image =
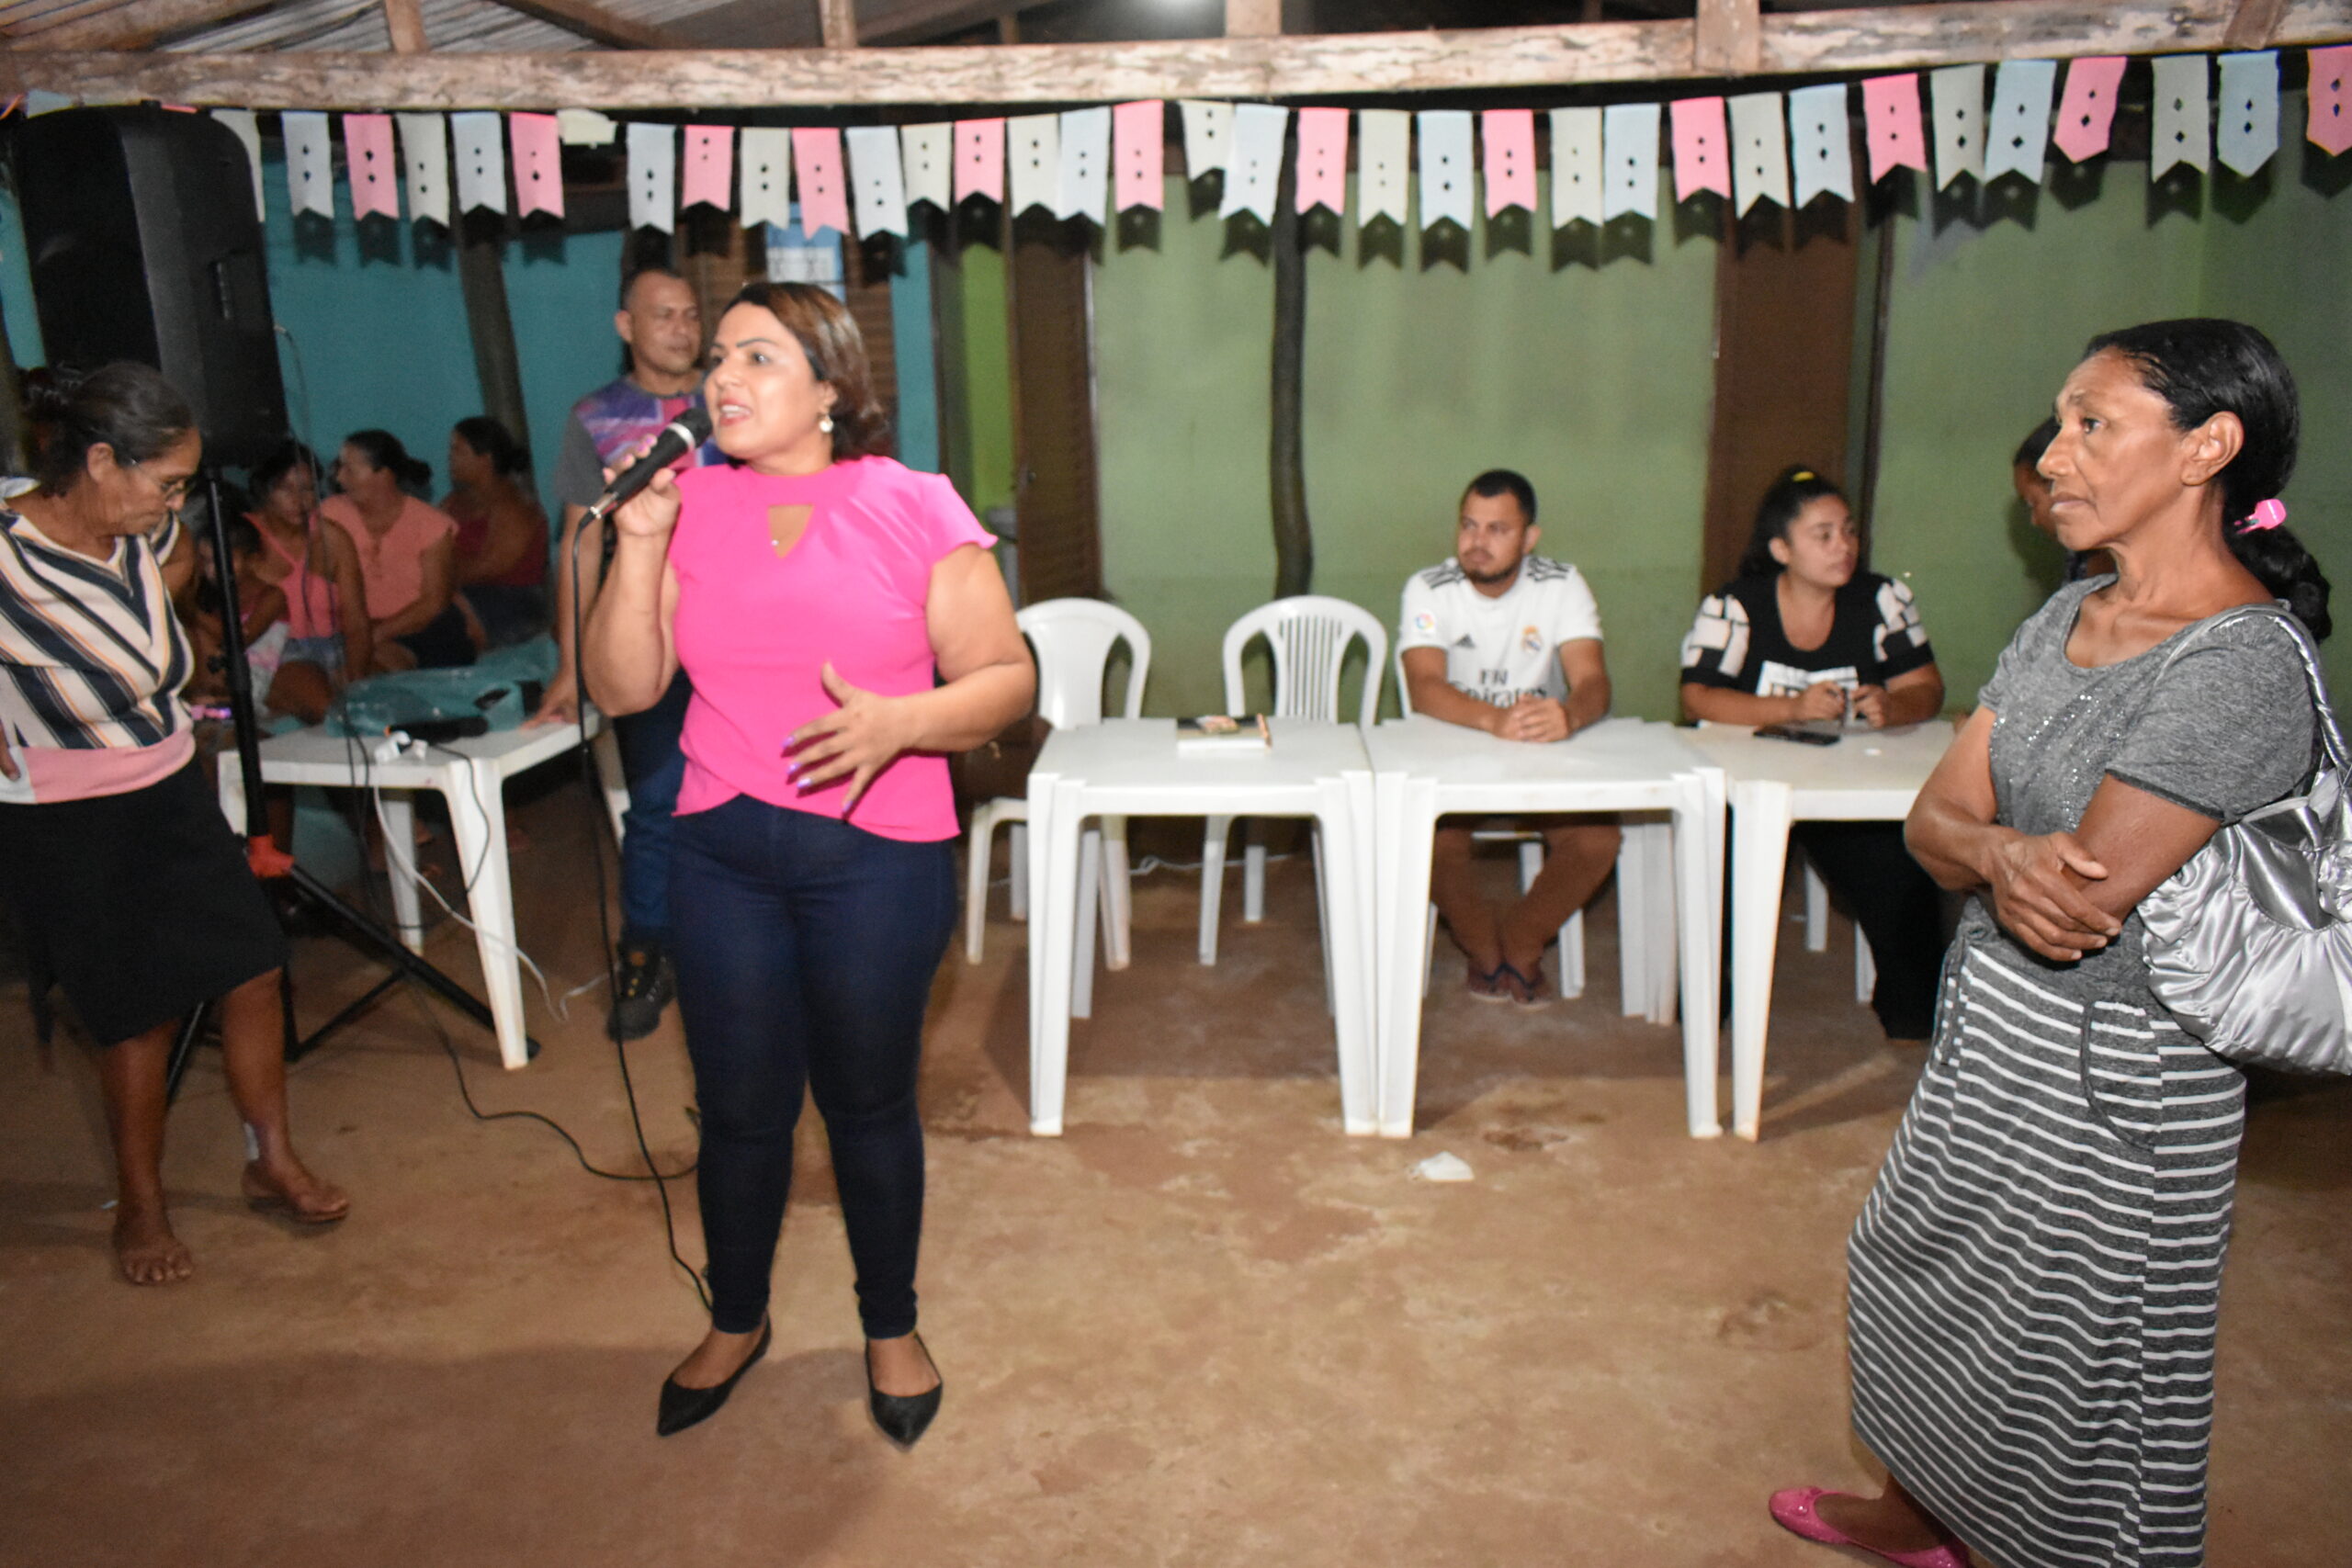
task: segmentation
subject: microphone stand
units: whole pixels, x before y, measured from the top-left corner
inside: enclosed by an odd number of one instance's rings
[[[209,543],[217,570],[231,713],[245,800],[244,835],[248,863],[257,879],[277,886],[286,900],[324,919],[353,947],[390,966],[390,974],[306,1037],[297,1035],[290,964],[279,972],[286,1061],[294,1062],[319,1047],[335,1031],[363,1012],[406,976],[421,982],[492,1034],[495,1022],[487,1006],[436,966],[407,949],[394,935],[345,900],[277,846],[269,829],[254,698],[244,649],[232,554],[217,470],[208,463],[202,472],[208,501]],[[167,1098],[175,1098],[209,1006],[209,1002],[193,1011],[176,1039],[168,1067]],[[538,1042],[526,1038],[529,1056],[538,1055]]]

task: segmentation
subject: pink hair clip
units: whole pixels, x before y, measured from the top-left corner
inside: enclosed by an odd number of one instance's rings
[[[2287,521],[2288,512],[2283,502],[2275,497],[2259,502],[2250,516],[2239,523],[2237,531],[2243,533],[2267,530],[2281,526]]]

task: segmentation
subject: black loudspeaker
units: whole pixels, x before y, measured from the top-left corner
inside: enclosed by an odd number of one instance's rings
[[[114,360],[133,359],[156,367],[194,406],[209,457],[248,467],[286,438],[288,423],[251,174],[244,146],[232,131],[206,116],[142,107],[62,110],[26,120],[16,132],[17,180],[39,321],[50,363],[85,368]]]

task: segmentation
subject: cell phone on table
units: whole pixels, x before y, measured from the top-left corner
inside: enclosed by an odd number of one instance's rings
[[[1754,733],[1759,737],[1816,746],[1828,746],[1838,744],[1842,737],[1841,727],[1834,720],[1802,720],[1758,728]]]

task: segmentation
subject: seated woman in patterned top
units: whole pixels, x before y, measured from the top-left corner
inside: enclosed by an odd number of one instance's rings
[[[1792,467],[1777,479],[1763,497],[1737,580],[1704,601],[1682,649],[1683,712],[1694,720],[1760,726],[1806,720],[1851,720],[1871,728],[1923,722],[1942,708],[1944,685],[1907,586],[1860,568],[1860,533],[1839,489],[1809,468]],[[1930,1031],[1942,944],[1937,889],[1905,849],[1900,824],[1881,822],[1804,822],[1792,835],[1839,901],[1850,908],[1870,943],[1878,976],[1872,1004],[1889,1038],[1922,1041]]]

